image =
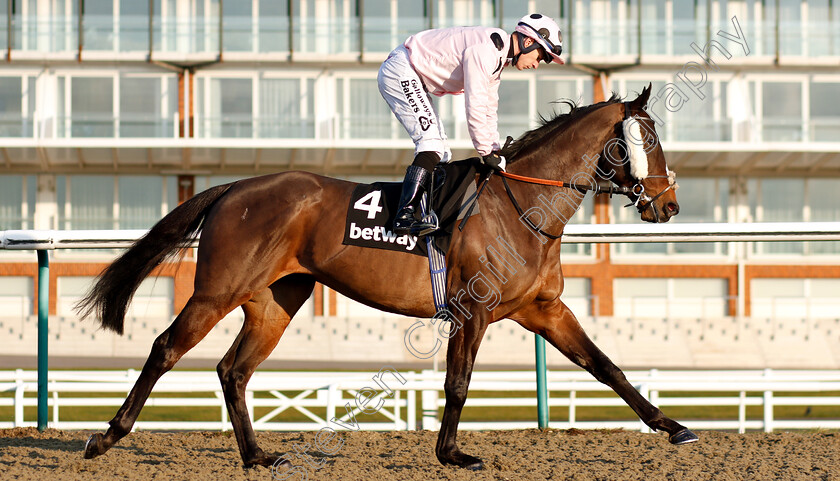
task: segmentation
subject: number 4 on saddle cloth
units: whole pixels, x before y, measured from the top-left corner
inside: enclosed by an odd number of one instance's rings
[[[446,307],[445,282],[446,278],[445,257],[457,221],[466,215],[476,196],[476,176],[481,158],[471,158],[466,160],[439,164],[434,171],[431,194],[424,194],[423,205],[426,210],[431,197],[432,209],[439,221],[439,230],[421,238],[408,235],[398,236],[392,232],[393,221],[398,211],[398,205],[402,184],[398,182],[379,182],[371,184],[359,184],[353,192],[348,204],[343,244],[371,248],[397,251],[429,258],[433,292],[437,311]],[[478,214],[477,205],[468,215]],[[424,215],[429,215],[429,211],[424,211]]]

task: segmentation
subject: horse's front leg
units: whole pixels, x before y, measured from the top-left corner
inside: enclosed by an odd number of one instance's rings
[[[621,370],[590,340],[569,308],[558,299],[550,301],[533,303],[510,317],[527,329],[541,335],[573,362],[588,371],[599,381],[611,387],[634,411],[646,425],[655,430],[666,431],[669,435],[669,441],[674,444],[685,444],[699,440],[696,435],[680,424],[666,416],[646,399],[629,383]]]
[[[447,354],[447,369],[444,388],[446,400],[441,426],[436,446],[436,456],[442,464],[450,464],[473,470],[479,470],[483,468],[483,463],[479,458],[463,453],[457,446],[457,431],[462,409],[465,403],[474,363],[479,346],[487,327],[488,321],[476,316],[465,324],[449,339]]]

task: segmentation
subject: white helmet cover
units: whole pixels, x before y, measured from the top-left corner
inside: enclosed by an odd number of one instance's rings
[[[562,52],[562,36],[559,27],[555,21],[547,16],[536,13],[521,17],[516,27],[515,31],[533,39],[550,55],[551,59],[560,64],[565,63],[560,56]]]

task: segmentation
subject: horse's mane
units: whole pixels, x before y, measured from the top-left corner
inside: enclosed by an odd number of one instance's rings
[[[568,106],[571,110],[566,113],[556,113],[552,118],[547,119],[541,115],[539,119],[540,126],[532,130],[526,132],[517,139],[513,141],[506,147],[502,149],[500,153],[511,163],[515,161],[519,153],[528,146],[534,143],[539,144],[541,139],[550,135],[554,135],[565,129],[576,120],[585,115],[604,106],[622,102],[623,100],[617,93],[613,92],[610,98],[606,101],[584,106],[579,106],[575,101],[566,99],[557,102]]]

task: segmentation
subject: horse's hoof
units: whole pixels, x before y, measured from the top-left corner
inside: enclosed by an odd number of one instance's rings
[[[101,444],[103,439],[103,434],[97,433],[90,436],[87,441],[85,445],[84,454],[84,459],[92,459],[104,453],[107,450],[102,448]]]
[[[676,445],[681,445],[696,442],[699,440],[698,436],[688,429],[685,428],[671,435],[669,438],[670,443]]]
[[[450,464],[473,471],[478,471],[483,469],[484,465],[483,461],[476,457],[464,454],[460,452],[452,456],[439,460],[444,464]]]

